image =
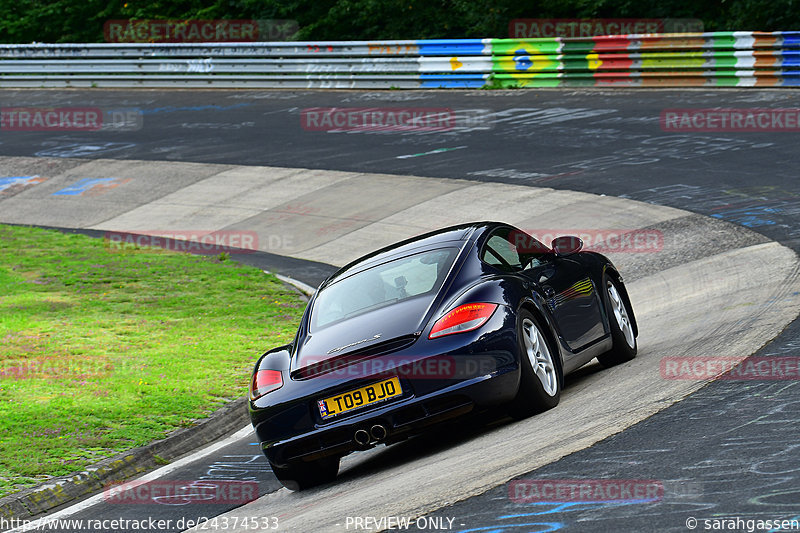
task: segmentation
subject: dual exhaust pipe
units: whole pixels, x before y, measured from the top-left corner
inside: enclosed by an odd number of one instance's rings
[[[368,431],[362,428],[355,431],[353,439],[355,443],[365,448],[371,444],[382,442],[388,435],[388,428],[382,424],[374,424]]]

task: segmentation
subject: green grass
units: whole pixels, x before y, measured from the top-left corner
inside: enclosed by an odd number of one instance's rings
[[[219,257],[198,256],[157,249],[113,248],[104,240],[37,229],[0,225],[0,497],[54,476],[69,474],[104,458],[163,437],[173,429],[190,426],[226,402],[245,394],[252,365],[263,350],[290,341],[305,306],[297,294],[260,270]]]

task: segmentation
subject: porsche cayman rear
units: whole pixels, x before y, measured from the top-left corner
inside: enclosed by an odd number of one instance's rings
[[[258,360],[252,378],[249,407],[256,434],[277,478],[293,491],[334,479],[341,457],[353,451],[399,440],[446,420],[465,415],[478,408],[503,404],[513,400],[519,387],[520,373],[516,307],[503,304],[503,290],[495,284],[484,284],[474,250],[475,242],[485,228],[473,225],[443,230],[387,248],[347,265],[323,283],[309,303],[293,343],[269,351]]]

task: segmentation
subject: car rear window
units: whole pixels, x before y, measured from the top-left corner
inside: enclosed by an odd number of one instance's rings
[[[318,329],[342,320],[363,314],[369,311],[412,298],[427,297],[431,300],[439,290],[457,255],[458,248],[441,248],[411,255],[383,263],[340,280],[320,291],[317,295],[312,313],[311,329]]]

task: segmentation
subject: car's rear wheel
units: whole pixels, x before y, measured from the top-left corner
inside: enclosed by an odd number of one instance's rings
[[[605,353],[597,357],[598,361],[605,367],[609,367],[632,360],[636,356],[638,347],[632,320],[633,313],[626,301],[622,296],[619,282],[605,274],[603,280],[605,289],[604,300],[609,319],[613,343],[612,348]]]
[[[336,477],[338,472],[340,459],[338,456],[333,458],[327,458],[311,462],[300,462],[291,464],[287,467],[280,467],[270,463],[273,472],[281,484],[290,490],[297,491],[303,490],[318,485],[333,481]]]
[[[512,417],[521,419],[556,406],[560,399],[562,379],[560,361],[558,354],[550,344],[539,323],[529,311],[522,310],[519,315],[517,328],[520,354],[521,378],[518,393],[509,407],[509,411]]]

